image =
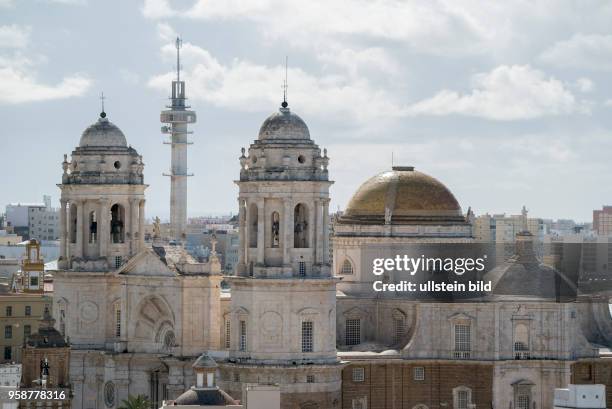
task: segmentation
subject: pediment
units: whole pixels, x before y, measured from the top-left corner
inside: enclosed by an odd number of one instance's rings
[[[448,320],[451,321],[469,321],[474,320],[474,317],[462,312],[458,312],[448,316]]]
[[[370,315],[367,311],[359,307],[355,306],[344,312],[343,315],[348,319],[356,319],[365,318]]]
[[[131,259],[116,272],[116,274],[138,276],[158,276],[175,277],[177,274],[164,263],[155,252],[150,249],[145,249]]]

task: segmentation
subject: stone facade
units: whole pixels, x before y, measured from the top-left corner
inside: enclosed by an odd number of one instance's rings
[[[336,279],[332,277],[328,252],[329,240],[328,205],[329,201],[328,158],[311,139],[307,125],[284,104],[282,108],[263,122],[258,138],[240,158],[239,202],[240,246],[236,276],[229,279],[231,286],[231,308],[227,317],[230,329],[229,358],[220,364],[223,388],[235,396],[241,396],[242,383],[275,382],[281,386],[281,404],[283,408],[303,407],[340,408],[340,364],[336,356],[335,341],[335,293]]]
[[[208,263],[198,263],[179,246],[162,243],[156,239],[151,246],[144,246],[144,189],[142,159],[133,148],[129,147],[122,132],[108,121],[103,113],[98,121],[84,132],[70,162],[65,158],[62,185],[62,246],[59,268],[55,273],[54,288],[54,311],[60,331],[71,340],[70,376],[74,391],[74,408],[106,407],[113,408],[129,395],[146,394],[158,408],[163,400],[176,397],[193,384],[192,362],[205,350],[218,350],[221,336],[219,331],[221,267],[214,246]]]
[[[176,398],[196,382],[191,364],[204,352],[218,359],[218,384],[234,398],[240,399],[246,384],[279,384],[282,409],[349,408],[550,408],[554,389],[573,383],[597,381],[595,376],[586,379],[584,365],[600,353],[594,343],[611,345],[612,327],[606,308],[609,294],[585,295],[576,302],[559,302],[545,285],[563,284],[567,278],[538,263],[533,252],[531,235],[524,228],[517,236],[519,253],[490,272],[496,291],[489,297],[451,303],[441,299],[395,296],[373,296],[367,292],[373,281],[368,262],[372,246],[403,248],[432,244],[453,246],[473,243],[472,231],[452,193],[439,181],[410,167],[399,167],[371,178],[360,189],[334,227],[333,267],[329,250],[329,157],[312,141],[307,125],[285,105],[263,123],[257,139],[241,154],[239,188],[239,244],[235,275],[224,277],[232,291],[221,292],[221,267],[212,237],[209,262],[199,264],[179,246],[159,241],[159,224],[154,225],[153,245],[144,244],[144,183],[142,159],[105,115],[83,133],[79,147],[63,162],[60,261],[55,277],[54,311],[60,332],[71,338],[70,373],[75,408],[116,407],[129,395],[144,394],[159,408],[162,400]],[[384,279],[398,282],[400,277],[389,273]]]

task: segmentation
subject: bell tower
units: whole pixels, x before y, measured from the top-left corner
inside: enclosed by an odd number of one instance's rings
[[[99,119],[82,133],[79,145],[72,153],[69,161],[68,155],[64,155],[62,183],[58,185],[61,191],[60,224],[60,255],[58,265],[60,269],[80,271],[106,271],[116,269],[144,247],[144,192],[147,186],[143,180],[143,164],[141,156],[127,142],[121,130],[107,119],[106,113],[102,110]]]
[[[303,120],[291,111],[285,99],[280,109],[265,120],[260,129],[258,137],[240,156],[239,198],[240,246],[236,275],[231,278],[232,308],[225,324],[229,339],[229,359],[221,366],[225,389],[233,396],[240,396],[243,383],[270,382],[281,384],[281,408],[315,403],[321,408],[335,408],[340,406],[340,379],[341,367],[336,354],[336,279],[332,276],[329,258],[329,189],[333,182],[328,179],[328,159],[326,150],[321,150],[310,137],[309,129]]]

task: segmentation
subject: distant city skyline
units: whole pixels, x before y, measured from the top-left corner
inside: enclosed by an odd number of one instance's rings
[[[169,181],[161,175],[170,168],[169,153],[159,128],[159,112],[165,107],[174,70],[174,37],[180,33],[184,42],[184,73],[189,101],[198,116],[189,155],[189,168],[195,175],[188,183],[188,216],[235,212],[240,149],[255,140],[260,124],[281,103],[285,56],[289,56],[289,107],[307,122],[312,136],[330,156],[331,210],[344,207],[359,185],[378,172],[390,169],[392,153],[396,164],[410,165],[441,180],[455,195],[464,211],[518,214],[523,204],[529,208],[530,216],[590,222],[593,210],[612,202],[612,186],[603,180],[612,170],[612,116],[612,79],[612,8],[607,2],[594,0],[577,10],[571,1],[498,4],[474,2],[390,2],[307,2],[298,11],[282,0],[237,4],[220,1],[180,1],[150,0],[137,2],[70,0],[0,1],[0,114],[4,170],[0,175],[0,206],[17,201],[36,201],[48,193],[57,207],[63,155],[77,147],[81,132],[98,118],[101,91],[105,92],[107,117],[124,131],[128,141],[144,157],[147,188],[146,218],[169,216]]]

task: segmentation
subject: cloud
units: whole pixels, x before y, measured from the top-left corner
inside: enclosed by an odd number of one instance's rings
[[[44,0],[49,3],[67,5],[78,5],[80,6],[88,4],[88,0]]]
[[[44,56],[37,56],[29,57],[24,54],[24,50],[28,45],[31,31],[30,27],[26,27],[15,25],[0,26],[0,49],[5,49],[0,55],[0,104],[17,104],[29,102],[59,99],[82,95],[91,86],[91,80],[84,75],[76,74],[64,77],[59,83],[52,85],[41,83],[37,78],[35,69],[37,65],[46,60]],[[11,52],[7,52],[9,48],[16,49]]]
[[[0,26],[0,48],[13,48],[17,49],[21,48],[25,48],[28,44],[30,36],[31,30],[29,27],[21,26],[14,24],[12,25],[4,25]]]
[[[163,19],[171,17],[206,20],[228,20],[249,21],[255,23],[262,34],[268,38],[306,47],[323,46],[333,37],[362,36],[367,38],[401,42],[405,45],[429,54],[443,55],[459,50],[482,54],[482,41],[488,41],[495,31],[485,32],[489,22],[478,21],[460,8],[454,7],[451,1],[427,1],[423,0],[408,2],[395,1],[337,0],[332,2],[321,0],[311,0],[302,4],[297,9],[293,3],[282,0],[254,0],[250,1],[228,0],[196,0],[192,6],[181,10],[173,7],[168,0],[145,0],[142,12],[145,17],[153,19]]]
[[[153,19],[166,18],[170,17],[176,14],[172,9],[168,1],[166,0],[145,0],[142,8],[142,12],[145,17]]]
[[[576,33],[570,39],[557,42],[541,54],[539,58],[542,62],[559,67],[568,68],[574,68],[600,71],[608,71],[612,70],[612,35],[590,34]]]
[[[157,26],[157,30],[159,38],[165,43],[176,40],[177,34],[176,32],[169,24],[165,23],[158,23]]]
[[[190,98],[205,101],[219,107],[245,111],[268,111],[270,106],[278,106],[281,101],[281,85],[285,75],[285,65],[268,66],[257,64],[247,60],[235,59],[230,64],[224,64],[211,55],[208,51],[190,43],[184,42],[181,56],[187,69],[183,75],[188,83],[187,90]],[[288,70],[289,83],[288,102],[299,101],[298,112],[310,115],[318,115],[328,118],[338,114],[360,121],[366,121],[372,118],[384,116],[398,116],[401,112],[401,108],[385,91],[373,86],[365,79],[333,74],[318,76],[308,73],[297,67],[293,67]],[[151,88],[167,91],[174,76],[173,71],[152,77],[148,83]],[[176,50],[172,44],[166,44],[162,49],[162,54],[170,61],[174,58]]]
[[[48,85],[38,82],[35,77],[19,70],[14,67],[0,66],[0,103],[5,104],[17,104],[36,101],[42,101],[66,98],[83,95],[91,85],[91,80],[84,76],[80,75],[74,75],[63,78],[61,82],[55,85]]]
[[[587,93],[585,92],[590,92],[594,90],[594,85],[593,81],[588,78],[583,77],[576,80],[575,87],[582,92]]]
[[[320,53],[317,57],[320,61],[330,65],[334,65],[343,68],[353,77],[358,77],[361,70],[375,70],[386,74],[397,75],[400,71],[400,66],[389,54],[385,49],[378,47],[373,47],[357,50],[339,47],[334,47],[333,49]]]
[[[457,114],[497,120],[507,120],[530,119],[550,115],[558,115],[579,112],[585,112],[586,107],[578,101],[562,82],[552,77],[548,77],[542,72],[527,65],[517,66],[501,65],[489,72],[478,74],[473,77],[473,88],[470,92],[462,94],[458,92],[444,89],[432,97],[413,104],[409,107],[407,112],[412,115],[440,115]]]

